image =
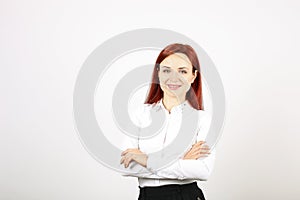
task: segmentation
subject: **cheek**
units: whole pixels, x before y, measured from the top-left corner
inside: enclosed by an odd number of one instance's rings
[[[166,81],[167,78],[165,76],[161,75],[159,75],[158,78],[159,78],[159,82],[163,82],[162,83]]]
[[[189,84],[192,84],[194,78],[195,77],[191,75],[191,76],[188,77],[187,80]]]
[[[192,79],[188,76],[189,77],[185,76],[181,79],[184,84],[190,84],[191,80]]]

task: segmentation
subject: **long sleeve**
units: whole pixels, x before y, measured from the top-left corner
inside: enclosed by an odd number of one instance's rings
[[[186,179],[203,180],[207,180],[211,173],[213,169],[215,159],[216,149],[214,148],[207,157],[196,160],[187,160],[179,159],[169,166],[158,170],[155,164],[157,159],[153,156],[149,155],[147,163],[147,168],[143,167],[135,162],[131,162],[128,168],[122,175],[125,176],[131,176],[143,178],[160,179],[173,179],[182,180]],[[204,140],[208,132],[210,124],[210,116],[207,112],[199,111],[200,119],[199,117],[198,128],[197,141]],[[138,143],[136,139],[127,139],[124,144],[123,149],[134,148],[138,148]],[[150,122],[146,117],[142,118],[140,114],[139,116],[131,119],[135,120],[135,124],[142,126],[145,126],[145,122]],[[143,113],[140,108],[138,113]],[[135,114],[137,113],[135,110]]]
[[[123,172],[124,173],[120,173],[124,176],[130,176],[144,178],[152,178],[159,179],[164,178],[159,176],[152,170],[144,167],[135,162],[131,162],[128,168],[125,168],[123,164],[122,166],[120,163],[120,168]],[[138,142],[137,140],[132,138],[126,137],[126,138],[123,142],[121,148],[123,151],[130,148],[138,148]]]
[[[213,169],[215,158],[216,149],[213,149],[208,157],[202,158],[197,159],[199,160],[186,160],[180,159],[174,162],[172,165],[162,169],[152,172],[154,173],[159,177],[167,179],[177,179],[181,180],[185,179],[206,180],[207,180],[211,173]],[[153,161],[149,158],[147,167],[151,168],[151,165],[148,165],[152,162],[155,162],[155,158],[153,158]]]
[[[147,168],[144,167],[135,162],[132,162],[128,165],[130,166],[126,169],[123,164],[122,166],[120,163],[120,169],[124,172],[120,173],[124,176],[130,176],[146,178],[163,178],[161,177],[160,177],[152,171]],[[123,142],[121,148],[123,151],[129,148],[138,148],[138,143],[136,139],[134,139],[127,137]]]
[[[125,168],[123,164],[122,166],[121,163],[119,167],[123,173],[120,173],[124,176],[130,176],[148,178],[157,178],[157,174],[156,176],[151,170],[142,166],[135,162],[131,162],[128,168]],[[129,111],[129,115],[132,122],[134,124],[138,127],[146,127],[149,123],[149,118],[145,117],[147,115],[143,114],[146,113],[146,105],[142,104],[135,104],[130,107]],[[127,136],[124,139],[120,148],[123,151],[130,148],[139,148],[138,140]]]
[[[216,148],[214,148],[207,157],[201,158],[197,160],[186,160],[180,159],[175,162],[171,165],[165,168],[153,172],[160,177],[171,179],[181,179],[179,180],[188,179],[203,180],[207,180],[211,173],[213,169],[215,160]],[[204,140],[209,130],[211,117],[208,113],[203,113],[203,114],[199,121],[198,133],[197,137],[197,141]],[[155,164],[155,158],[149,156],[147,164],[147,167],[153,171]]]
[[[151,168],[150,162],[155,162],[155,158],[148,157],[148,161],[147,168],[143,167],[135,162],[132,162],[129,166],[128,170],[121,175],[126,176],[131,176],[144,178],[167,179],[181,179],[179,180],[188,179],[203,180],[207,180],[211,173],[213,169],[215,158],[216,149],[213,149],[208,157],[202,158],[197,159],[199,160],[186,160],[180,159],[176,161],[171,165],[165,168],[159,170],[155,170]]]

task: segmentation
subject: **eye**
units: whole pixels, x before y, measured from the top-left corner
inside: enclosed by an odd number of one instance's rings
[[[181,70],[180,73],[185,74],[187,74],[187,71],[185,70]]]
[[[171,71],[169,69],[165,69],[164,68],[163,73],[169,73]]]

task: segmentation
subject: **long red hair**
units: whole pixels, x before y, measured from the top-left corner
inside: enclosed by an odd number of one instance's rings
[[[188,45],[176,43],[169,45],[162,50],[158,56],[153,70],[152,77],[151,85],[146,98],[145,103],[146,104],[153,104],[158,102],[163,96],[163,92],[159,84],[158,72],[160,68],[160,63],[167,57],[175,53],[182,53],[186,55],[189,59],[192,64],[193,68],[193,72],[194,74],[196,69],[197,70],[197,74],[196,78],[192,84],[190,90],[187,92],[186,97],[187,101],[189,102],[192,107],[198,110],[204,110],[203,102],[202,89],[201,77],[200,70],[200,64],[196,53],[192,47]],[[193,90],[194,92],[190,91]]]

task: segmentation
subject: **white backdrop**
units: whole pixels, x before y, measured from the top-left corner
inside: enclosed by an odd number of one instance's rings
[[[223,134],[218,146],[214,171],[207,182],[198,182],[208,200],[299,199],[300,163],[298,154],[300,134],[298,127],[299,122],[300,82],[298,77],[300,73],[299,49],[299,12],[300,4],[297,0],[223,1],[143,1],[139,0],[123,1],[29,1],[2,1],[0,3],[0,133],[0,200],[44,200],[119,199],[137,199],[137,181],[133,178],[125,178],[113,171],[104,167],[91,157],[81,144],[74,127],[72,108],[72,95],[77,74],[83,62],[95,48],[110,37],[129,30],[148,27],[168,29],[184,34],[198,43],[209,55],[216,65],[224,84],[227,100],[227,115]]]

